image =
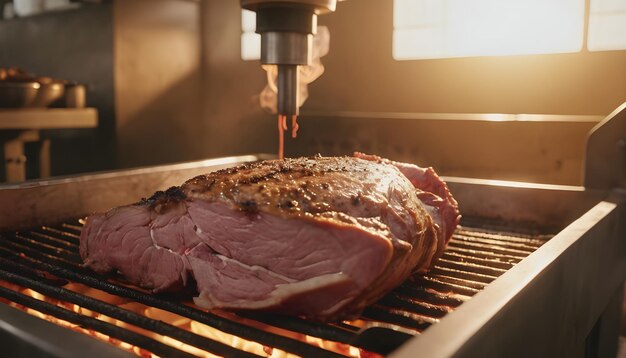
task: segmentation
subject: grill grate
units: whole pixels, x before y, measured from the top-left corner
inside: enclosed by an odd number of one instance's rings
[[[450,242],[447,251],[427,275],[416,275],[378,302],[365,310],[360,319],[334,324],[323,324],[296,318],[256,312],[227,313],[218,311],[207,312],[187,304],[181,299],[163,295],[154,295],[124,283],[120,278],[99,275],[82,267],[78,249],[81,221],[53,226],[43,226],[29,231],[0,234],[0,284],[0,297],[4,298],[3,302],[17,304],[98,332],[161,356],[181,357],[190,355],[189,351],[142,334],[142,329],[217,355],[249,357],[257,355],[179,327],[154,319],[100,299],[86,295],[75,289],[76,284],[102,291],[108,295],[165,311],[212,327],[220,331],[267,347],[266,351],[276,349],[302,356],[331,357],[349,353],[350,346],[357,348],[361,354],[387,354],[408,339],[428,328],[546,242],[550,236],[517,234],[487,229],[460,227]],[[298,336],[304,335],[334,342],[334,349],[324,349]],[[33,290],[48,298],[44,301],[25,295],[16,286]],[[71,304],[81,308],[98,314],[90,316],[77,313],[70,309]],[[117,325],[93,317],[102,315],[125,323]]]

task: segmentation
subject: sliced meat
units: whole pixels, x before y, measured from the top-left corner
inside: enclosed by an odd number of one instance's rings
[[[440,256],[459,219],[457,205],[444,184],[432,170],[357,153],[355,157],[318,157],[277,160],[248,164],[200,176],[136,204],[113,209],[89,217],[81,234],[81,255],[88,266],[101,273],[117,270],[133,282],[156,292],[179,290],[191,282],[197,285],[196,303],[207,308],[248,309],[269,310],[323,320],[335,320],[351,317],[401,283],[414,271],[425,271]]]

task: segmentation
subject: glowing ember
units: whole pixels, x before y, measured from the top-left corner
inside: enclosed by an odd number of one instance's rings
[[[363,351],[355,347],[343,343],[327,340],[325,340],[315,337],[265,324],[257,321],[240,317],[225,311],[216,310],[212,312],[230,320],[235,320],[250,326],[269,332],[311,344],[329,351],[345,355],[349,357],[358,357],[362,356]],[[369,357],[378,357],[378,354],[367,352]],[[266,346],[266,349],[273,349]],[[270,355],[273,357],[277,355]],[[276,352],[277,349],[273,348]]]
[[[230,345],[235,348],[256,354],[261,356],[276,357],[293,357],[295,356],[281,350],[268,347],[266,347],[258,343],[245,340],[220,331],[212,327],[195,321],[191,321],[191,331],[197,334],[219,341],[230,341]]]
[[[62,287],[74,292],[112,304],[124,309],[171,325],[228,345],[239,350],[267,357],[294,357],[295,355],[276,348],[270,347],[229,334],[212,327],[176,314],[145,305],[76,283],[69,283]],[[33,290],[0,280],[0,286],[4,287],[42,301],[58,306],[81,315],[97,319],[140,334],[172,347],[199,357],[215,357],[215,355],[177,340],[127,323],[85,308],[75,304],[51,298]],[[310,344],[327,350],[351,357],[378,357],[378,355],[342,343],[325,340],[267,325],[253,320],[245,319],[228,312],[214,311],[213,313],[238,322],[273,333]],[[98,332],[35,310],[5,299],[0,299],[1,302],[24,311],[32,315],[72,330],[80,332],[123,349],[141,357],[157,357],[149,351]]]

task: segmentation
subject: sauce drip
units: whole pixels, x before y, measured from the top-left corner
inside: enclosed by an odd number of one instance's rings
[[[299,126],[297,122],[297,115],[292,115],[292,138],[296,138],[297,136],[297,132],[299,128]]]
[[[288,129],[287,124],[287,115],[283,115],[279,114],[278,117],[279,144],[278,149],[278,155],[279,159],[284,159],[284,131]],[[299,128],[297,121],[297,115],[292,115],[291,119],[292,123],[291,134],[292,138],[297,138],[297,132]]]
[[[280,113],[278,116],[278,124],[279,140],[278,155],[279,159],[283,159],[284,157],[284,130],[287,130],[287,126],[286,115],[282,115]]]

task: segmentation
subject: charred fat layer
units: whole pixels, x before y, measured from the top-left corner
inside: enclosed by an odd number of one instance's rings
[[[180,187],[175,186],[171,187],[165,191],[158,191],[154,193],[151,197],[147,198],[142,198],[136,205],[150,206],[150,207],[154,208],[158,206],[168,206],[168,204],[175,204],[185,200],[187,198],[185,194]]]
[[[159,192],[135,205],[121,207],[89,217],[81,234],[81,255],[88,266],[101,273],[118,270],[136,284],[158,291],[179,290],[189,282],[196,282],[199,295],[196,302],[208,308],[249,309],[268,310],[323,320],[335,320],[351,317],[401,283],[415,270],[427,270],[441,254],[459,218],[457,205],[444,184],[432,170],[357,153],[357,157],[315,157],[267,161],[243,165],[196,177],[177,187]]]

